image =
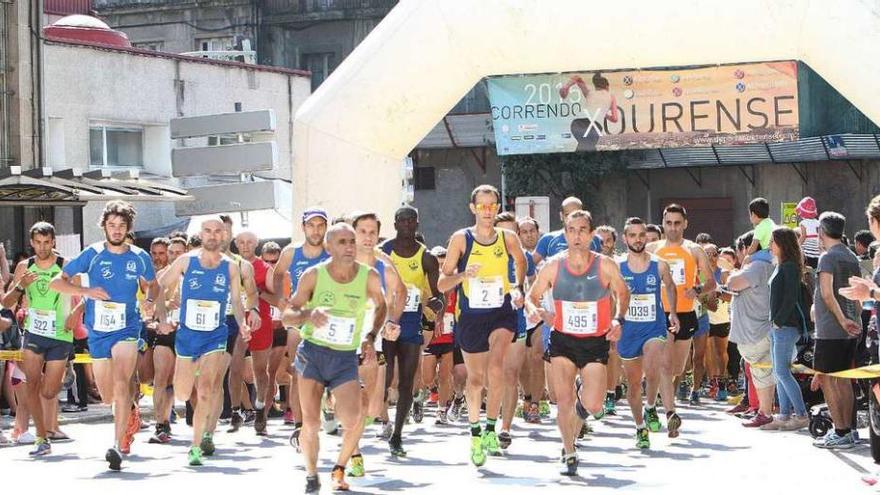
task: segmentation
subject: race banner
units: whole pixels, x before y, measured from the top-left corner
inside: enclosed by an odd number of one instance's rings
[[[489,96],[498,155],[629,149],[691,147],[747,144],[796,140],[799,134],[797,68],[795,60],[684,69],[587,72],[493,77],[488,80]]]

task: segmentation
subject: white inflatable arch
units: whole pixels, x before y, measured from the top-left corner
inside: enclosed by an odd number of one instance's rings
[[[401,161],[479,79],[490,75],[728,63],[790,59],[803,60],[877,124],[880,120],[880,4],[867,0],[737,0],[679,0],[674,2],[623,0],[402,0],[301,107],[295,116],[294,212],[314,203],[328,208],[333,215],[369,208],[389,223],[401,197]]]

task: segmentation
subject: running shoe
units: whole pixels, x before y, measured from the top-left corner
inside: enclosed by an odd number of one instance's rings
[[[413,399],[412,414],[413,420],[417,423],[421,423],[424,418],[424,411],[426,399],[428,395],[425,389],[419,389],[415,395]]]
[[[785,429],[790,420],[789,418],[784,418],[778,415],[775,417],[771,417],[772,421],[759,427],[760,430],[769,431],[780,431]]]
[[[4,447],[12,445],[13,443],[10,439],[3,434],[2,430],[0,430],[0,447]]]
[[[645,408],[645,419],[649,430],[654,433],[659,432],[662,426],[656,407],[652,408]]]
[[[344,480],[345,473],[342,467],[336,466],[331,473],[332,489],[334,491],[348,491],[350,488],[349,484]]]
[[[749,410],[750,406],[747,403],[741,402],[734,407],[727,410],[726,413],[731,415],[740,414],[745,412]]]
[[[728,398],[728,393],[726,389],[722,387],[718,391],[716,396],[715,399],[720,402],[727,402]]]
[[[249,410],[244,411],[244,420],[243,424],[246,425],[251,425],[255,423],[256,417],[255,411],[253,409],[249,409]]]
[[[667,422],[668,438],[677,438],[680,433],[681,422],[682,423],[681,419],[677,413],[673,412],[667,415]]]
[[[758,428],[773,422],[773,417],[762,414],[764,413],[759,412],[756,416],[749,421],[743,423],[742,426],[749,428]]]
[[[587,421],[583,421],[581,428],[578,435],[578,439],[582,439],[586,437],[588,434],[593,433],[593,429],[592,428]]]
[[[718,378],[712,378],[710,381],[710,385],[709,389],[707,393],[707,397],[717,400],[717,395],[720,390],[720,384]]]
[[[461,417],[462,405],[464,401],[464,397],[455,397],[453,400],[449,415],[451,420],[455,422],[460,421]]]
[[[105,455],[105,459],[109,464],[109,469],[116,471],[119,471],[121,468],[122,456],[119,450],[115,447],[107,450]]]
[[[560,473],[565,476],[577,476],[577,472],[579,461],[576,452],[569,454],[564,454],[561,460],[564,466]]]
[[[13,432],[13,441],[18,444],[31,444],[35,442],[37,438],[33,434],[28,431],[26,431],[16,436]]]
[[[191,446],[188,452],[188,464],[191,466],[199,466],[203,465],[202,452],[201,448],[197,446]]]
[[[540,407],[538,403],[532,402],[525,413],[525,421],[530,424],[541,424],[541,420]]]
[[[525,418],[524,414],[525,410],[523,403],[518,403],[515,410],[514,417],[521,418]]]
[[[482,440],[483,440],[484,450],[490,455],[495,456],[499,456],[503,454],[500,446],[497,434],[493,431],[483,431]]]
[[[291,425],[295,424],[295,419],[293,415],[293,413],[291,409],[286,409],[283,416],[283,424],[286,425]]]
[[[498,441],[500,448],[506,450],[511,445],[512,441],[512,437],[508,431],[502,431],[498,436]]]
[[[648,428],[638,428],[636,435],[636,447],[640,449],[649,449],[650,447],[649,433]]]
[[[439,394],[437,390],[430,392],[430,396],[428,400],[428,405],[437,405],[439,400]]]
[[[381,434],[382,438],[388,440],[392,437],[394,429],[394,425],[389,421],[384,424]]]
[[[133,443],[135,433],[140,430],[140,415],[137,407],[133,407],[129,416],[126,430],[119,448],[120,452],[126,455],[130,453],[131,446]]]
[[[446,409],[439,409],[437,413],[437,417],[435,423],[437,425],[447,425],[450,423],[449,422]]]
[[[406,457],[407,453],[402,446],[402,439],[396,436],[392,436],[388,442],[391,455],[395,457]]]
[[[683,378],[677,390],[676,397],[679,402],[684,402],[688,400],[688,391],[689,387]]]
[[[351,477],[365,477],[365,471],[363,457],[362,455],[353,455],[350,459],[350,463],[347,475]]]
[[[823,443],[816,445],[817,447],[827,449],[850,449],[854,447],[855,443],[852,432],[843,435],[839,435],[832,429],[829,435],[825,435]]]
[[[62,407],[61,411],[64,413],[73,413],[84,412],[88,411],[88,406],[82,406],[75,404],[69,404]]]
[[[306,476],[306,486],[305,493],[318,493],[321,486],[318,475],[312,476]]]
[[[616,408],[615,403],[614,394],[607,394],[605,399],[603,408],[604,412],[604,415],[612,416],[616,415]]]
[[[239,409],[234,409],[231,413],[230,422],[230,428],[226,431],[229,433],[233,433],[238,431],[244,422],[244,417],[242,411]]]
[[[696,405],[700,405],[700,399],[699,392],[695,390],[691,392],[689,400],[689,405],[696,406]]]
[[[48,440],[42,438],[38,438],[34,445],[34,449],[29,452],[29,456],[33,457],[37,457],[46,455],[51,454],[51,446]]]
[[[207,456],[213,455],[215,451],[215,445],[213,441],[213,435],[208,432],[204,432],[200,444],[200,449],[202,453]]]
[[[541,418],[549,418],[551,414],[551,409],[549,401],[543,400],[539,402],[539,410]]]
[[[470,458],[472,462],[475,466],[479,467],[485,464],[486,460],[486,453],[483,446],[483,442],[482,437],[476,436],[472,436],[471,439]]]
[[[171,437],[166,433],[164,428],[162,424],[156,424],[154,433],[148,441],[148,443],[155,444],[165,444],[171,442]]]
[[[263,408],[255,410],[255,416],[254,427],[256,435],[261,436],[267,436],[267,423],[266,410]]]

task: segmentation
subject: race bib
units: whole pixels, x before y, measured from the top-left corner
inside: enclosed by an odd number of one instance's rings
[[[193,299],[188,299],[186,303],[186,312],[187,312],[185,324],[188,329],[199,331],[211,331],[217,328],[220,324],[220,311],[221,303],[216,301],[209,301]]]
[[[674,282],[677,286],[685,284],[685,261],[680,259],[676,259],[667,261],[671,272],[672,277]]]
[[[455,322],[453,313],[445,313],[443,317],[443,327],[442,334],[447,335],[453,333],[454,327],[454,322]]]
[[[349,346],[354,343],[354,336],[356,328],[356,318],[351,318],[328,315],[328,321],[324,326],[315,328],[312,334],[313,339],[329,344],[341,346]]]
[[[276,321],[280,321],[282,316],[281,312],[278,308],[274,306],[270,306],[270,315],[272,320]]]
[[[704,306],[701,303],[697,302],[694,305],[694,310],[697,319],[701,318],[704,314],[705,310]]]
[[[94,330],[101,332],[112,332],[124,329],[126,325],[126,305],[123,303],[117,303],[106,301],[95,301],[94,312]]]
[[[630,298],[628,311],[626,320],[641,323],[651,323],[656,322],[657,318],[656,305],[656,297],[652,294],[631,294]]]
[[[597,333],[598,329],[598,307],[596,301],[582,302],[563,301],[562,303],[563,333],[579,335],[591,335]]]
[[[52,310],[43,310],[30,308],[28,311],[28,320],[29,326],[27,329],[29,333],[46,337],[55,337],[56,333],[56,313]]]
[[[418,312],[421,302],[421,291],[419,288],[412,286],[407,286],[407,291],[406,302],[404,312]]]
[[[469,279],[469,306],[474,309],[492,309],[502,307],[504,300],[504,286],[502,276],[493,277],[473,278]]]

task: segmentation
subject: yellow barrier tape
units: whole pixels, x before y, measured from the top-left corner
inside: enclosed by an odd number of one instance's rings
[[[814,374],[832,376],[832,377],[850,379],[868,379],[880,377],[880,364],[865,366],[853,369],[830,373],[822,373],[801,364],[792,364],[791,369],[792,373],[801,374]],[[773,363],[756,363],[749,366],[756,368],[771,369]]]
[[[4,350],[0,352],[0,360],[11,361],[22,361],[22,351],[18,350]],[[75,354],[73,362],[76,364],[89,364],[94,361],[88,353],[82,353],[80,354]]]

